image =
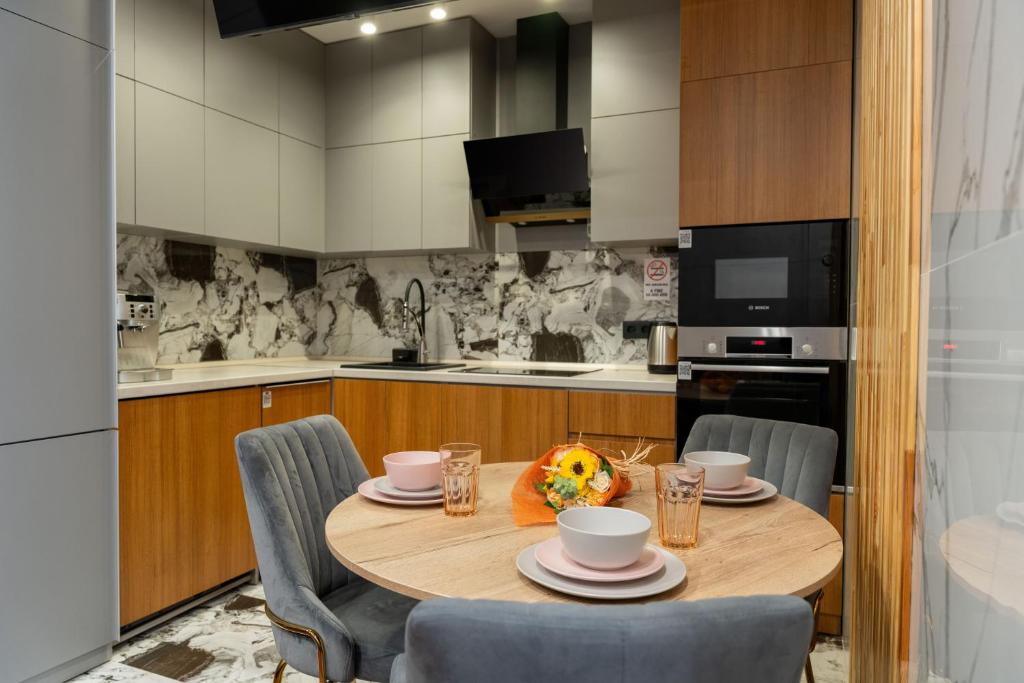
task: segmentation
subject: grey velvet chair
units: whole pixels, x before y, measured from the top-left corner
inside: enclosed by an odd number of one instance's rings
[[[789,422],[727,415],[702,415],[697,419],[686,440],[681,455],[700,450],[717,450],[744,453],[751,457],[750,474],[775,484],[781,494],[799,502],[814,510],[827,519],[829,502],[838,446],[838,435],[832,429]],[[816,622],[820,604],[821,590],[806,599],[812,605]],[[809,683],[815,683],[809,653],[805,662],[805,670]],[[816,645],[816,630],[810,642],[810,652]]]
[[[827,518],[838,444],[838,435],[831,429],[789,422],[725,415],[703,415],[698,417],[682,448],[682,455],[695,451],[706,450],[730,451],[747,454],[751,459],[749,474],[775,484],[781,494],[805,505]]]
[[[542,680],[599,683],[680,683],[798,683],[812,627],[811,610],[805,601],[789,596],[762,596],[685,602],[666,602],[624,606],[561,605],[437,599],[421,603],[410,615],[406,633],[405,653],[395,661],[390,683],[519,683]]]
[[[406,618],[417,602],[369,583],[352,574],[332,557],[326,545],[324,527],[327,516],[336,505],[354,493],[360,483],[370,478],[347,432],[335,418],[325,415],[241,433],[235,441],[245,499],[275,641],[282,660],[275,671],[274,683],[283,679],[286,664],[321,681],[349,682],[355,677],[371,681],[387,681],[394,658],[402,651]]]

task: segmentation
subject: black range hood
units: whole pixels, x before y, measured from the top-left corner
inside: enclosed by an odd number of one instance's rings
[[[590,215],[590,195],[587,156],[582,128],[566,129],[568,105],[568,26],[557,12],[518,20],[516,41],[515,106],[515,135],[467,141],[464,146],[473,198],[480,200],[488,222],[519,226],[587,223]]]

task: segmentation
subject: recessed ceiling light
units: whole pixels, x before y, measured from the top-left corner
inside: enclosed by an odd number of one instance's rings
[[[376,33],[377,27],[372,21],[367,21],[362,23],[360,27],[360,31],[364,34],[369,35]]]
[[[442,6],[439,5],[432,8],[429,13],[430,17],[435,20],[442,20],[447,17],[447,13],[446,9]]]

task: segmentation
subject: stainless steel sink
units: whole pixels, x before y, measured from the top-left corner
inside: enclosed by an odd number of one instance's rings
[[[376,369],[381,370],[401,370],[424,371],[465,367],[465,364],[457,363],[425,363],[411,362],[381,361],[377,362],[346,364],[342,364],[342,368]]]

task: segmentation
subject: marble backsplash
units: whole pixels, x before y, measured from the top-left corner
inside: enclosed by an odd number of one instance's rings
[[[488,254],[447,254],[314,260],[221,247],[188,244],[152,237],[118,236],[118,288],[136,292],[155,292],[162,304],[159,363],[304,355],[387,357],[393,348],[416,344],[414,321],[404,324],[402,310],[405,288],[411,277],[420,279],[427,293],[427,343],[433,359],[528,360],[609,363],[643,363],[646,359],[645,341],[622,339],[623,319],[674,319],[677,308],[674,266],[671,301],[643,301],[642,274],[644,259],[660,250],[642,248]],[[413,295],[412,308],[419,311],[418,295]]]

